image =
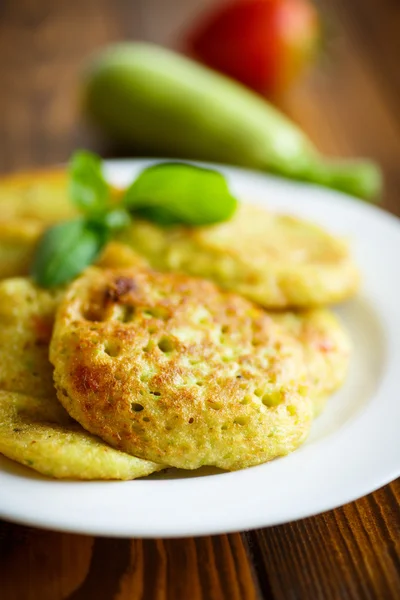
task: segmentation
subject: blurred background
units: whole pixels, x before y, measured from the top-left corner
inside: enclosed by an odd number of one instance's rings
[[[0,0],[0,171],[7,172],[23,168],[40,167],[66,161],[73,149],[81,146],[93,149],[105,156],[116,156],[125,153],[110,137],[101,136],[84,121],[81,114],[81,69],[85,59],[106,45],[122,40],[145,40],[171,47],[217,67],[222,63],[216,40],[232,44],[232,49],[246,60],[239,77],[250,73],[248,84],[258,87],[257,91],[276,104],[301,126],[321,151],[338,156],[365,156],[377,160],[383,168],[385,176],[385,207],[400,212],[397,191],[400,187],[400,70],[397,65],[400,54],[400,2],[391,0],[279,0],[276,19],[265,19],[265,13],[249,12],[240,18],[247,31],[254,31],[254,36],[238,37],[232,5],[251,0]],[[254,40],[258,40],[257,55],[263,63],[260,68],[251,59],[254,52]],[[234,53],[223,68],[237,70],[237,58]],[[283,20],[292,37],[288,42],[278,25]],[[222,10],[223,16],[216,29],[210,26]]]

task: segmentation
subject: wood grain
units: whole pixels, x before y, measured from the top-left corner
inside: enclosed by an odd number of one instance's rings
[[[177,540],[118,540],[80,536],[41,531],[3,523],[0,527],[0,567],[1,599],[6,600],[89,600],[93,598],[97,600],[140,600],[144,599],[161,600],[218,600],[225,598],[232,600],[256,600],[261,597],[252,573],[252,568],[241,535],[236,535]],[[23,568],[23,576],[15,576]]]
[[[393,600],[400,597],[400,483],[396,482],[356,502],[312,518],[250,533],[180,540],[115,540],[49,532],[0,522],[0,600],[261,600]],[[137,36],[176,45],[175,33],[192,17],[190,3],[178,0],[3,0],[0,4],[0,70],[2,89],[0,96],[0,171],[53,164],[67,159],[72,149],[81,144],[106,153],[107,147],[86,128],[79,118],[79,69],[83,59],[100,46],[118,39]],[[384,170],[386,182],[384,206],[400,215],[400,71],[397,64],[400,53],[400,3],[390,0],[319,0],[320,5],[333,33],[325,59],[281,102],[285,110],[300,123],[322,150],[335,155],[360,154],[378,159]],[[200,3],[193,3],[193,14],[200,10]]]
[[[338,509],[319,516],[289,524],[282,527],[275,527],[256,532],[251,537],[261,579],[265,573],[273,592],[273,598],[285,599],[310,598],[323,600],[397,598],[400,590],[400,513],[399,509],[400,491],[400,481],[373,494]],[[294,579],[298,585],[291,589],[286,585]]]

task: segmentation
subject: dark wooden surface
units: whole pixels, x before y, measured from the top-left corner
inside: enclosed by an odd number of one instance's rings
[[[400,483],[396,482],[368,496],[336,510],[298,522],[249,533],[184,540],[114,540],[48,532],[0,522],[0,599],[5,600],[204,600],[387,600],[400,598],[400,516],[399,509]],[[107,42],[134,36],[162,38],[164,21],[155,26],[158,4],[163,20],[172,14],[173,1],[180,16],[188,6],[183,0],[165,0],[29,0],[1,0],[0,7],[0,171],[9,171],[25,167],[50,165],[67,159],[72,149],[81,144],[108,152],[79,120],[78,67],[85,56]],[[339,155],[364,154],[377,159],[384,168],[386,180],[385,207],[400,215],[400,3],[395,0],[319,0],[331,33],[326,57],[283,101],[284,108],[301,124],[322,150]]]

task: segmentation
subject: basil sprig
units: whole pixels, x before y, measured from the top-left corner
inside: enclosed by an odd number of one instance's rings
[[[31,269],[31,274],[36,283],[44,287],[51,287],[67,283],[95,261],[115,232],[125,227],[137,216],[165,226],[177,225],[194,226],[209,225],[229,219],[237,209],[237,201],[230,193],[226,180],[219,172],[184,163],[166,162],[151,166],[144,170],[126,190],[121,203],[117,206],[112,200],[111,190],[104,176],[101,158],[87,151],[78,151],[73,155],[69,167],[68,194],[83,216],[70,221],[59,223],[46,230],[38,245]]]
[[[69,169],[68,193],[71,201],[81,211],[82,216],[72,220],[56,224],[45,231],[38,245],[31,268],[31,274],[36,283],[43,287],[52,287],[66,283],[75,277],[96,260],[114,232],[126,226],[130,221],[130,214],[121,206],[116,208],[111,199],[111,190],[103,174],[101,158],[87,151],[79,151],[74,154],[70,162]]]

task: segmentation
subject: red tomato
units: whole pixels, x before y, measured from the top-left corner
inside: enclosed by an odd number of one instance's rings
[[[205,19],[189,37],[189,50],[197,58],[214,69],[218,70],[263,94],[273,95],[289,84],[303,69],[315,52],[319,37],[319,25],[317,12],[308,0],[237,0],[230,4],[225,5]]]

